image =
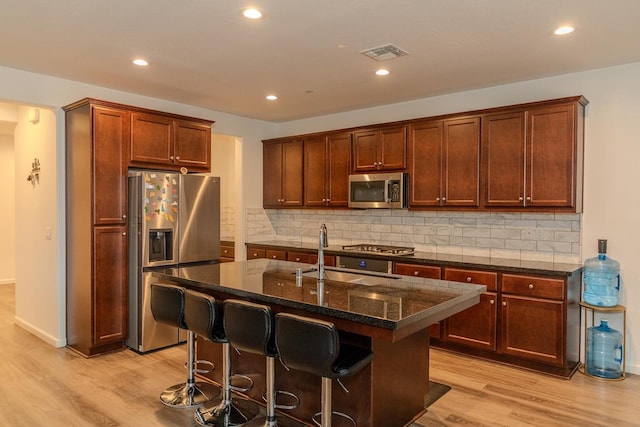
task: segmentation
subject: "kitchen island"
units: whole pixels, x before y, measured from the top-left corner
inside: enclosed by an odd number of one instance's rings
[[[327,270],[322,285],[316,279],[317,272],[309,271],[297,282],[295,273],[297,268],[309,269],[310,265],[283,261],[258,259],[247,261],[161,269],[154,273],[160,282],[173,283],[209,294],[219,299],[238,298],[269,305],[276,312],[287,312],[332,321],[340,331],[342,341],[372,349],[375,355],[370,366],[344,381],[350,393],[346,394],[335,381],[333,393],[334,409],[347,413],[356,419],[359,425],[404,426],[424,413],[429,391],[429,326],[458,312],[477,304],[485,286],[431,279],[403,277],[397,278],[360,274],[346,274],[342,271]],[[286,414],[311,426],[311,415],[320,409],[320,379],[302,372],[288,371],[278,364],[276,375],[276,389],[295,392],[300,399],[300,405]],[[264,358],[248,354],[234,355],[232,362],[233,371],[249,375],[256,384],[246,395],[261,403],[264,389]],[[212,360],[217,366],[221,366],[220,346],[199,339],[198,358]],[[221,383],[220,368],[206,376],[215,382]]]

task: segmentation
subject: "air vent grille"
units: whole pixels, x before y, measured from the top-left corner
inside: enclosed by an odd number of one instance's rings
[[[392,44],[386,44],[384,45],[360,51],[360,53],[373,59],[379,61],[384,61],[394,59],[403,56],[408,55],[408,53],[402,49]]]

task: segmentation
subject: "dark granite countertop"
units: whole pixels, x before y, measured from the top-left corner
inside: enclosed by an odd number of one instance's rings
[[[391,331],[391,339],[398,339],[448,317],[477,303],[482,292],[487,291],[485,286],[432,279],[426,279],[402,276],[398,279],[363,275],[347,275],[348,282],[340,281],[345,279],[337,277],[343,273],[328,269],[323,285],[319,286],[315,272],[306,272],[300,284],[296,283],[296,268],[310,268],[308,264],[262,259],[239,262],[160,268],[154,270],[154,276],[194,289],[215,294],[224,294],[225,298],[240,298],[279,306]]]
[[[581,272],[582,266],[578,264],[553,263],[547,262],[459,255],[441,254],[426,252],[416,252],[411,255],[386,255],[343,250],[341,246],[334,245],[324,249],[325,254],[332,255],[346,255],[376,259],[382,259],[400,262],[447,267],[480,269],[527,274],[558,276],[570,276]],[[291,241],[270,241],[268,242],[252,242],[247,244],[270,249],[286,251],[291,250],[299,250],[307,252],[317,252],[317,244]]]

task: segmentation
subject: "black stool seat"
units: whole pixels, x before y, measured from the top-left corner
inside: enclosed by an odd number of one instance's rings
[[[187,323],[191,322],[200,335],[212,341],[223,345],[223,384],[221,398],[210,402],[197,409],[194,416],[197,423],[204,426],[241,426],[256,416],[258,412],[258,405],[246,399],[231,394],[231,359],[230,355],[231,349],[228,337],[225,332],[222,306],[212,296],[194,291],[186,290],[186,309],[189,314],[186,319]]]
[[[314,416],[313,421],[318,425],[331,426],[331,414],[337,414],[349,419],[355,424],[354,419],[345,414],[331,411],[331,380],[344,378],[356,374],[371,362],[374,354],[370,350],[348,345],[341,344],[337,329],[333,323],[311,318],[285,313],[277,313],[276,318],[276,346],[280,357],[285,366],[322,377],[322,411]],[[321,425],[315,418],[321,414]]]
[[[213,384],[195,381],[194,374],[198,362],[195,359],[195,332],[191,329],[186,321],[188,312],[185,301],[185,289],[175,285],[155,283],[151,285],[151,309],[154,319],[158,322],[163,323],[183,329],[189,329],[188,342],[188,360],[187,364],[188,376],[186,383],[178,384],[170,387],[161,393],[160,399],[162,403],[170,407],[187,408],[198,406],[219,396],[221,390]]]

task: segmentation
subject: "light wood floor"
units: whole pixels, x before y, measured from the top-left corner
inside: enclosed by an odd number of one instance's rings
[[[198,425],[192,420],[192,411],[167,408],[158,402],[159,392],[171,384],[182,382],[185,378],[184,364],[185,352],[184,346],[141,356],[126,350],[86,360],[68,349],[55,349],[14,324],[14,285],[0,285],[0,427],[82,427],[86,426],[177,427]],[[428,412],[417,422],[418,426],[640,426],[640,376],[630,375],[623,381],[605,382],[592,379],[578,373],[570,380],[558,379],[496,364],[433,350],[431,354],[431,379],[453,388],[430,407]]]

